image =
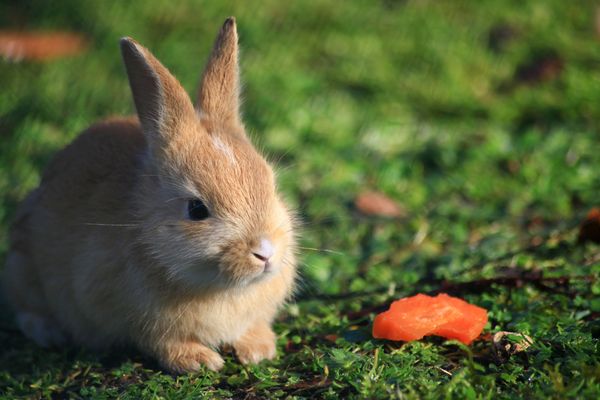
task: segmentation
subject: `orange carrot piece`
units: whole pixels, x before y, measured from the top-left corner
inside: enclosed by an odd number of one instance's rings
[[[375,318],[373,328],[373,337],[406,341],[417,340],[427,335],[436,335],[458,340],[469,345],[481,332],[487,321],[487,313],[485,309],[470,304],[460,299],[443,294],[434,297],[420,294],[406,298],[393,302],[389,310],[380,314]]]

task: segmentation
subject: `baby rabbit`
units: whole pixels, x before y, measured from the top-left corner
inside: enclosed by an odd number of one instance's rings
[[[56,156],[43,175],[41,183],[22,203],[11,231],[10,249],[4,274],[5,293],[16,312],[18,325],[25,335],[43,346],[55,346],[69,341],[95,349],[127,342],[154,356],[167,370],[179,373],[198,370],[202,364],[215,371],[225,363],[216,350],[222,345],[231,345],[242,363],[254,363],[275,357],[275,335],[270,326],[277,311],[292,292],[296,273],[293,218],[277,193],[273,170],[250,143],[240,119],[237,32],[234,18],[227,19],[219,33],[201,81],[195,108],[182,86],[148,50],[129,38],[121,39],[121,49],[139,119],[112,119],[93,125]]]

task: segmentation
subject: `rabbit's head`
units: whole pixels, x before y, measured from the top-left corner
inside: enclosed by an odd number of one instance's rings
[[[294,239],[289,211],[277,195],[273,170],[261,155],[256,151],[247,137],[239,115],[239,83],[237,37],[235,22],[231,17],[223,25],[203,74],[195,106],[179,83],[170,73],[148,50],[129,38],[121,39],[121,49],[139,119],[148,144],[147,152],[143,157],[140,188],[136,192],[132,214],[140,221],[139,248],[151,257],[154,267],[159,267],[169,280],[194,288],[240,287],[274,276],[284,269],[293,268]]]

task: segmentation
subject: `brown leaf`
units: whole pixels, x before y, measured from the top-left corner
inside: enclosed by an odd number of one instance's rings
[[[578,241],[582,243],[589,241],[600,244],[600,208],[595,207],[591,209],[587,215],[585,220],[580,224],[580,228],[579,232]]]
[[[378,192],[363,192],[357,196],[354,203],[356,208],[364,215],[396,218],[404,216],[406,214],[404,209],[402,208],[395,202],[383,194]]]
[[[330,342],[335,343],[338,338],[338,336],[334,334],[329,334],[324,336],[324,339]]]
[[[301,350],[303,346],[301,343],[294,343],[293,341],[289,340],[286,342],[285,349],[286,353],[293,353],[297,352]]]
[[[559,77],[564,68],[564,60],[557,54],[552,51],[550,51],[545,54],[540,54],[534,57],[529,61],[518,66],[515,75],[515,81],[520,83],[532,85],[553,80]]]
[[[0,31],[0,56],[12,61],[18,62],[22,60],[39,61],[46,61],[68,56],[75,55],[82,52],[87,46],[87,42],[81,35],[67,32],[36,32],[14,31]]]
[[[504,331],[501,331],[494,334],[492,340],[496,357],[500,362],[505,362],[514,354],[525,351],[528,348],[533,344],[533,339],[529,336],[521,333]],[[517,342],[508,339],[508,335],[515,336],[519,336],[520,338]]]

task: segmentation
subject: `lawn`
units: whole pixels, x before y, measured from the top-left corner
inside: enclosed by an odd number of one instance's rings
[[[600,15],[594,1],[462,1],[452,0],[310,1],[219,2],[150,0],[118,1],[28,1],[0,3],[0,28],[39,30],[67,30],[83,34],[89,44],[84,54],[43,62],[0,60],[0,263],[6,257],[8,228],[18,202],[37,184],[48,159],[94,120],[134,112],[118,45],[118,38],[130,35],[151,49],[192,94],[218,28],[229,14],[237,17],[241,48],[245,123],[255,142],[277,165],[280,189],[302,218],[300,280],[296,297],[277,318],[278,359],[244,368],[229,353],[223,371],[174,376],[161,371],[154,361],[129,348],[101,354],[75,348],[43,350],[30,343],[18,331],[6,306],[0,315],[0,398],[8,398],[385,398],[495,398],[600,398],[600,245],[578,241],[578,226],[592,207],[600,205]],[[489,321],[482,337],[469,346],[435,337],[405,344],[371,339],[372,318],[396,298],[417,293],[447,291],[489,310]],[[381,192],[398,205],[401,212],[394,219],[371,215],[355,207],[356,196],[369,191]],[[531,336],[531,347],[515,354],[495,348],[490,337],[501,330]]]

